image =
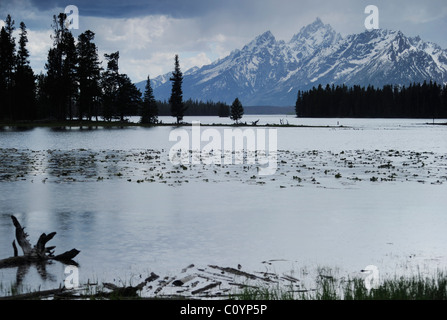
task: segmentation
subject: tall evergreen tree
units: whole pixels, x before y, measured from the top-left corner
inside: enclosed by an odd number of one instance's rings
[[[36,119],[46,119],[51,118],[52,114],[50,98],[48,92],[50,91],[48,87],[48,76],[41,72],[41,73],[36,76]]]
[[[238,98],[236,98],[232,104],[231,106],[230,115],[230,119],[238,123],[238,122],[242,117],[244,113],[244,110],[242,105]]]
[[[57,16],[53,16],[53,23],[54,33],[53,37],[54,43],[48,54],[48,60],[45,66],[47,73],[47,77],[46,90],[51,102],[52,114],[57,120],[66,120],[68,114],[71,119],[73,115],[73,105],[77,90],[76,71],[77,59],[75,43],[73,36],[65,24],[66,14],[62,13]]]
[[[145,91],[143,99],[140,123],[145,124],[153,124],[157,122],[158,116],[158,110],[157,103],[154,97],[153,92],[150,81],[150,77],[148,75],[145,90]]]
[[[140,106],[141,102],[141,93],[135,85],[126,74],[119,74],[119,86],[116,103],[117,109],[117,114],[121,120],[119,121],[124,121],[124,117],[128,115],[136,115]]]
[[[14,103],[13,100],[13,75],[15,67],[15,40],[13,36],[13,31],[15,30],[14,21],[8,13],[5,22],[5,26],[1,28],[0,33],[0,97],[2,101],[2,106],[0,106],[0,118],[13,118],[13,112],[12,108]]]
[[[107,67],[102,76],[101,86],[103,91],[102,110],[103,118],[110,122],[116,113],[117,105],[117,101],[120,82],[119,75],[119,68],[118,64],[119,56],[119,51],[109,54],[103,54],[107,61]]]
[[[78,36],[78,42],[76,47],[78,59],[77,77],[79,82],[78,118],[82,120],[84,116],[87,116],[88,120],[91,120],[94,115],[98,121],[98,110],[101,94],[100,80],[101,74],[101,67],[96,46],[93,42],[95,36],[94,32],[88,30]]]
[[[141,93],[127,75],[119,73],[119,51],[113,53],[104,55],[107,61],[107,68],[102,77],[103,99],[103,116],[105,120],[111,121],[114,117],[118,117],[123,122],[126,115],[135,115],[138,113],[138,109],[141,103]]]
[[[76,47],[74,38],[71,32],[67,32],[62,43],[62,49],[64,58],[63,61],[62,78],[64,89],[65,101],[66,107],[68,114],[68,118],[72,121],[74,114],[74,106],[77,99],[78,90],[77,71],[77,63],[78,65]]]
[[[25,22],[20,22],[20,29],[19,48],[17,53],[16,66],[16,71],[14,77],[14,99],[15,103],[14,110],[14,119],[17,120],[25,120],[23,119],[31,120],[35,119],[36,115],[35,108],[35,89],[36,89],[34,72],[30,66],[29,57],[29,52],[26,46],[28,40]]]
[[[183,99],[182,85],[183,79],[183,75],[180,69],[179,59],[178,55],[175,55],[175,68],[170,79],[172,83],[172,87],[171,94],[169,101],[171,109],[171,116],[177,118],[177,125],[183,120],[184,114],[187,108],[184,106]]]

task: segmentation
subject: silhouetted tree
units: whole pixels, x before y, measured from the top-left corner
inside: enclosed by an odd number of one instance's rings
[[[13,32],[15,29],[14,22],[9,14],[8,14],[5,20],[5,26],[2,27],[0,31],[0,97],[2,102],[0,108],[0,118],[7,118],[12,119],[13,115],[12,107],[14,103],[13,98],[13,73],[15,65],[15,39],[13,36]]]
[[[90,121],[93,115],[98,121],[98,111],[101,95],[101,88],[100,84],[101,70],[102,70],[98,56],[98,50],[96,46],[93,42],[95,36],[94,32],[88,30],[78,36],[78,42],[76,47],[78,59],[77,77],[79,82],[79,92],[78,115],[79,119],[83,119],[85,114]]]
[[[238,123],[238,122],[242,117],[244,113],[244,110],[242,105],[238,98],[236,98],[232,104],[231,106],[230,115],[230,119]]]
[[[115,117],[119,117],[120,121],[124,121],[124,117],[127,115],[132,115],[137,114],[137,111],[141,102],[141,93],[126,74],[120,74],[118,62],[119,60],[119,51],[113,53],[104,55],[107,60],[107,70],[102,74],[103,102],[103,115],[104,119],[110,121]]]
[[[47,79],[45,87],[51,104],[52,116],[59,120],[66,120],[68,114],[71,119],[73,115],[73,106],[77,91],[76,72],[77,59],[75,43],[73,36],[67,28],[65,24],[66,14],[62,13],[57,16],[53,16],[53,23],[54,33],[53,37],[54,43],[48,54],[48,60],[45,66],[47,73]]]
[[[119,86],[119,69],[118,65],[119,55],[119,51],[109,54],[104,54],[107,61],[107,68],[102,75],[102,79],[101,84],[103,92],[102,109],[102,113],[105,120],[111,121],[113,117],[116,112]]]
[[[142,104],[142,109],[141,114],[140,123],[145,124],[153,124],[157,122],[158,116],[158,106],[153,94],[153,90],[151,86],[150,78],[148,75]]]
[[[128,115],[136,115],[140,106],[141,102],[141,93],[135,85],[126,74],[120,74],[119,77],[119,88],[118,88],[116,104],[117,108],[117,114],[121,120],[119,121],[124,121],[124,117]]]
[[[178,123],[183,120],[184,114],[187,108],[185,108],[183,101],[183,94],[182,89],[183,75],[180,69],[180,67],[178,55],[175,55],[175,68],[170,79],[172,83],[171,95],[169,101],[171,109],[171,116],[176,118]]]
[[[35,105],[35,77],[29,61],[29,52],[26,46],[28,40],[27,35],[26,26],[22,21],[20,24],[20,29],[19,48],[17,53],[16,66],[16,71],[14,75],[14,105],[13,120],[32,120],[36,118]]]

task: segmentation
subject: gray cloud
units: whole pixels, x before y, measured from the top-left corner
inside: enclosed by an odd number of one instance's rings
[[[14,0],[8,1],[0,0],[0,10],[2,14],[11,13],[16,22],[25,21],[30,31],[30,42],[36,55],[32,60],[37,69],[42,69],[45,53],[51,45],[51,40],[44,41],[49,34],[52,17],[68,5],[77,5],[80,16],[80,30],[73,30],[75,36],[88,28],[96,33],[96,41],[101,53],[119,50],[122,72],[126,72],[136,81],[145,79],[147,72],[153,77],[171,70],[173,55],[179,52],[183,69],[214,60],[228,53],[234,49],[238,49],[258,35],[269,30],[279,39],[287,41],[303,27],[319,17],[343,35],[364,31],[365,7],[370,4],[376,5],[380,11],[380,28],[400,30],[410,36],[420,35],[423,40],[439,43],[442,47],[447,48],[447,39],[443,33],[447,26],[447,2],[443,0],[418,1],[414,0],[339,0],[335,1],[325,0],[163,0]]]
[[[39,10],[48,10],[57,7],[64,7],[68,5],[76,5],[82,13],[87,16],[117,18],[125,18],[149,15],[167,15],[176,18],[186,18],[197,17],[217,9],[225,5],[226,1],[204,0],[134,0],[130,1],[114,0],[98,0],[94,1],[88,0],[31,0],[32,4]]]

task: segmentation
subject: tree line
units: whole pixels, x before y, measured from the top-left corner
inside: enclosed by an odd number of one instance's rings
[[[413,83],[408,86],[398,86],[386,85],[381,88],[376,88],[373,86],[363,87],[356,85],[349,87],[345,85],[330,85],[314,87],[310,90],[306,91],[298,91],[297,99],[295,108],[297,117],[339,117],[372,118],[447,118],[447,86],[438,84],[432,81],[424,81],[424,83]]]
[[[223,102],[203,101],[196,99],[190,99],[183,101],[186,109],[184,113],[185,116],[193,116],[197,115],[210,116],[216,116],[216,112],[218,117],[229,117],[230,113],[230,108],[227,104]],[[170,105],[168,101],[164,100],[165,101],[158,101],[159,116],[170,116],[171,112]]]
[[[124,121],[126,116],[140,116],[140,123],[157,123],[159,114],[164,114],[168,107],[170,115],[176,118],[178,122],[182,121],[184,115],[208,115],[229,116],[229,106],[223,103],[202,102],[189,100],[183,103],[182,83],[183,79],[177,54],[175,58],[175,67],[171,77],[172,85],[171,97],[168,102],[156,101],[148,75],[145,92],[141,93],[126,74],[119,72],[119,51],[103,55],[106,63],[105,69],[98,55],[98,48],[94,42],[95,32],[88,30],[79,35],[77,42],[65,23],[66,14],[53,15],[52,36],[53,44],[48,53],[45,67],[46,73],[34,74],[30,65],[26,24],[21,22],[17,49],[14,35],[15,23],[9,14],[0,32],[0,121],[49,120],[63,121],[77,119],[94,120],[98,121],[100,117],[107,121],[117,120]]]

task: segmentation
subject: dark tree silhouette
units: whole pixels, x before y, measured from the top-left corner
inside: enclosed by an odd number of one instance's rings
[[[81,121],[85,114],[90,121],[94,115],[98,121],[98,112],[101,96],[100,76],[102,70],[98,56],[98,50],[96,46],[93,42],[95,36],[94,32],[88,30],[78,36],[78,41],[76,49],[77,50],[78,60],[77,76],[79,83],[78,117]]]
[[[435,82],[429,81],[425,81],[421,84],[412,83],[409,87],[386,85],[381,88],[353,86],[349,88],[344,85],[335,87],[327,85],[324,90],[321,85],[304,92],[299,90],[296,103],[296,115],[299,117],[342,117],[375,118],[381,117],[388,118],[395,118],[399,117],[408,118],[425,118],[430,119],[443,118],[447,118],[447,109],[445,105],[446,95],[445,90],[446,86],[443,87]]]
[[[137,112],[141,103],[141,93],[130,79],[126,74],[119,74],[119,88],[117,94],[116,107],[117,105],[117,114],[119,117],[120,121],[124,121],[124,117],[128,115],[132,115],[137,114]]]
[[[183,102],[183,94],[182,89],[183,75],[180,69],[180,67],[178,55],[175,55],[175,68],[171,78],[172,84],[171,96],[169,100],[169,103],[171,107],[171,116],[177,118],[177,124],[183,120],[184,114],[186,110],[185,106]]]
[[[103,116],[105,120],[111,121],[113,118],[118,117],[120,121],[124,121],[124,117],[127,115],[137,114],[137,111],[141,102],[141,93],[126,74],[120,74],[118,65],[119,55],[119,51],[109,54],[105,54],[105,58],[107,59],[107,69],[103,74],[102,89],[103,87]]]
[[[152,88],[151,85],[150,78],[148,75],[142,104],[142,109],[141,114],[140,123],[145,124],[153,124],[157,122],[158,116],[158,108],[157,103],[154,97]]]
[[[235,121],[237,124],[242,117],[244,113],[244,110],[242,105],[238,98],[236,98],[232,104],[231,106],[230,115],[231,120]]]
[[[13,120],[32,120],[36,118],[35,89],[35,77],[29,61],[29,52],[26,46],[28,41],[26,27],[22,21],[20,24],[20,29],[19,48],[17,54],[16,65],[14,77],[14,89],[13,91],[14,97]]]
[[[113,53],[104,55],[107,61],[107,68],[102,75],[102,79],[101,84],[103,92],[102,109],[102,113],[105,120],[111,121],[116,111],[119,86],[119,70],[118,65],[119,55],[119,51]]]
[[[73,36],[67,28],[65,24],[66,14],[62,13],[57,16],[53,16],[53,23],[54,33],[53,37],[54,43],[48,54],[48,60],[45,66],[47,73],[47,77],[45,89],[51,104],[52,116],[59,120],[67,120],[67,114],[71,119],[73,115],[73,106],[77,91],[76,71],[77,61],[76,49]]]
[[[0,33],[0,95],[2,102],[0,108],[0,118],[7,118],[12,120],[13,116],[13,103],[14,105],[13,96],[13,73],[15,65],[15,39],[13,36],[13,31],[15,30],[14,21],[8,13],[5,22],[5,26],[1,28]]]

